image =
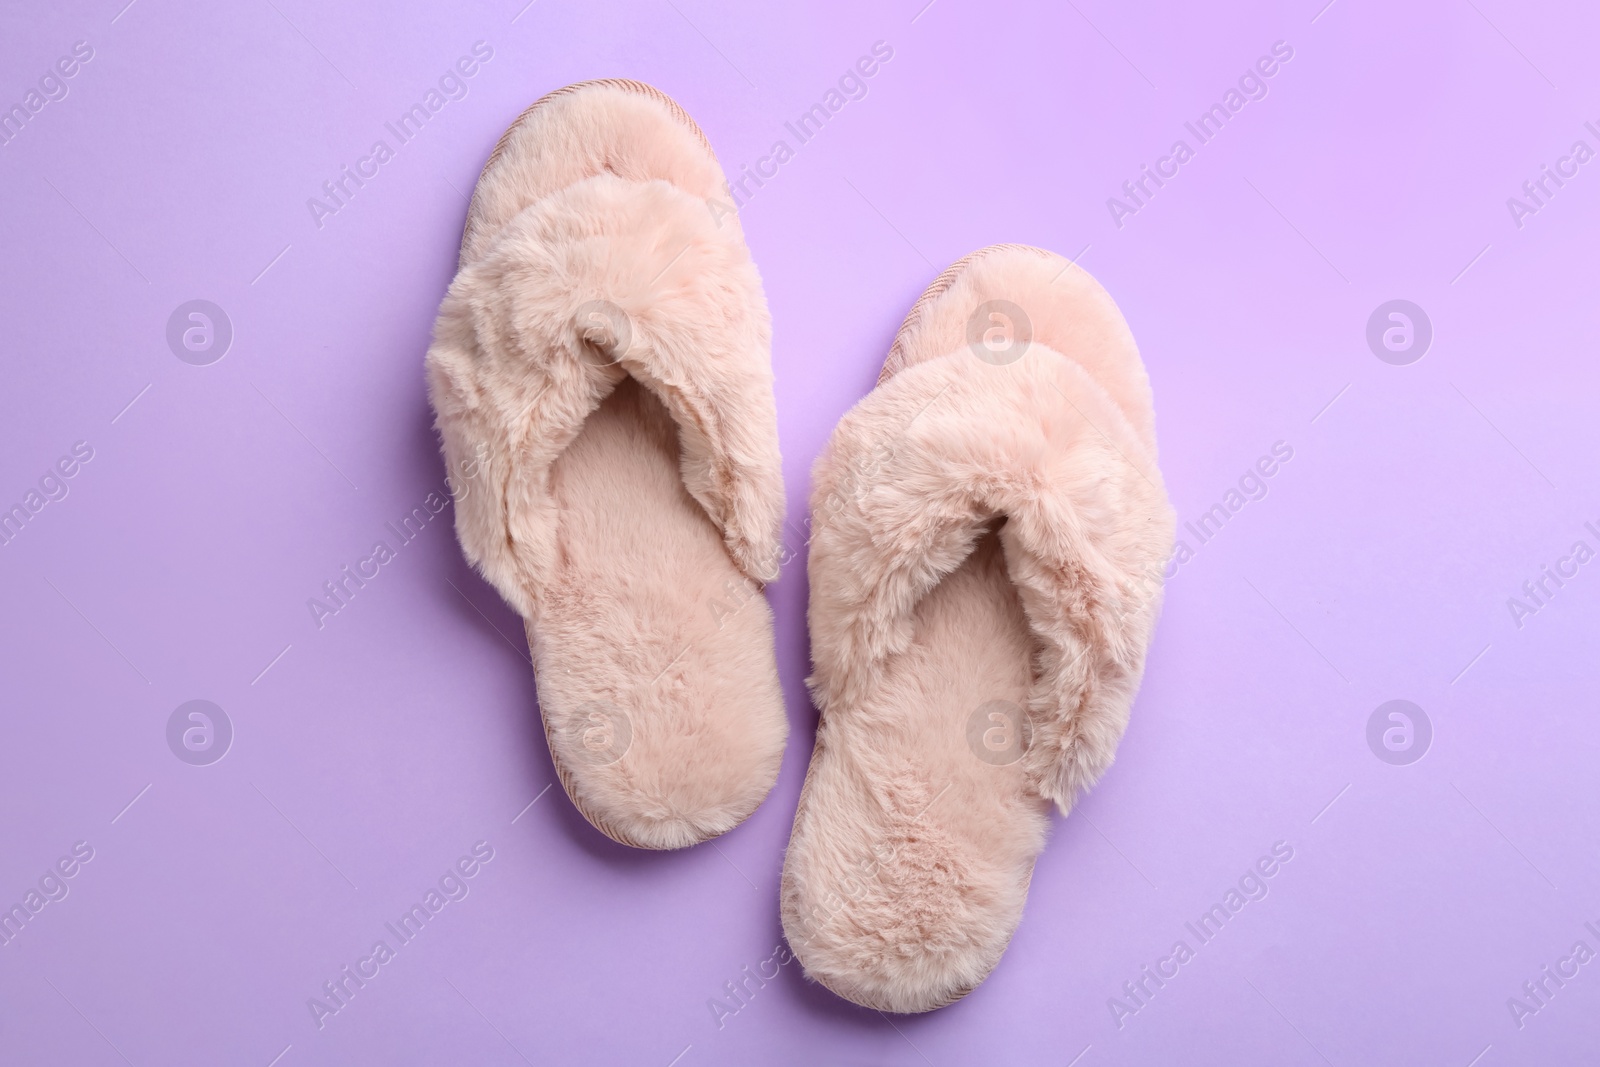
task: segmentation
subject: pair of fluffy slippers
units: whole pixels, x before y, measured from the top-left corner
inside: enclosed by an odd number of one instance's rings
[[[814,470],[809,565],[814,698],[822,715],[785,862],[780,903],[786,936],[809,976],[855,1003],[897,1013],[929,1010],[965,995],[991,971],[1018,925],[1052,802],[1063,812],[1110,765],[1140,679],[1174,524],[1158,471],[1149,385],[1131,336],[1111,298],[1083,271],[1052,253],[1015,245],[987,248],[950,267],[915,304],[895,340],[876,388],[843,418]],[[788,731],[763,584],[776,577],[784,506],[764,296],[717,162],[702,132],[668,96],[637,82],[610,80],[563,88],[528,108],[496,146],[474,192],[456,276],[440,314],[426,363],[465,555],[525,619],[547,739],[561,783],[578,809],[608,837],[643,848],[684,848],[730,830],[753,811],[774,785]]]

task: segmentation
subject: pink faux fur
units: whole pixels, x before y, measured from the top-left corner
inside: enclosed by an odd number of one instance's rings
[[[1148,383],[1127,327],[1102,288],[1058,256],[1009,245],[978,254],[943,276],[902,327],[880,385],[843,418],[814,470],[810,561],[813,692],[821,714],[817,745],[786,862],[782,900],[785,930],[810,975],[851,1000],[884,1010],[923,1011],[965,994],[992,969],[1018,923],[1033,863],[1046,835],[1045,801],[1065,812],[1111,763],[1135,694],[1160,600],[1160,571],[1171,550],[1174,520],[1157,470]],[[1032,343],[1015,362],[993,366],[968,349],[967,325],[977,307],[999,298],[1023,307],[1032,323]],[[1031,739],[1011,762],[988,762],[974,745],[997,709],[1013,706]]]
[[[722,198],[723,177],[700,132],[666,96],[640,83],[613,81],[568,87],[529,109],[496,148],[475,191],[461,252],[462,266],[441,308],[427,362],[430,390],[455,500],[458,536],[467,557],[527,621],[547,731],[564,786],[593,822],[620,840],[648,847],[678,847],[727,830],[752,811],[774,782],[787,727],[773,659],[770,618],[759,584],[776,576],[783,502],[765,300],[736,217],[707,201]],[[610,761],[618,730],[627,735],[625,755]],[[584,757],[597,740],[604,759]]]

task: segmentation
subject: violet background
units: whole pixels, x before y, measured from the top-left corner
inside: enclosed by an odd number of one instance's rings
[[[0,17],[0,103],[11,104],[79,39],[95,56],[0,155],[5,387],[0,393],[0,506],[9,508],[79,439],[96,455],[0,554],[0,903],[10,906],[78,839],[96,856],[0,955],[0,1060],[8,1064],[879,1063],[1559,1064],[1591,1060],[1600,1041],[1600,962],[1590,963],[1519,1030],[1505,1002],[1600,923],[1595,649],[1600,563],[1591,563],[1519,630],[1505,602],[1600,520],[1596,273],[1600,162],[1592,162],[1519,230],[1505,202],[1600,120],[1592,6],[1499,1],[1179,4],[910,2],[748,6],[719,0],[341,5],[292,0],[11,3]],[[664,856],[614,846],[574,812],[553,782],[518,620],[463,563],[445,513],[319,632],[305,601],[443,481],[420,366],[476,173],[500,132],[529,101],[573,80],[624,75],[660,85],[699,120],[729,171],[756,160],[878,40],[894,58],[741,212],[768,293],[791,527],[803,525],[809,466],[839,415],[869,389],[904,311],[943,266],[981,245],[1019,240],[1075,256],[1116,296],[1140,343],[1154,386],[1164,474],[1181,520],[1194,520],[1279,440],[1295,455],[1172,582],[1131,726],[1112,772],[1052,834],[1014,944],[986,985],[930,1016],[890,1018],[840,1002],[787,966],[719,1028],[708,1002],[780,944],[776,882],[810,743],[803,559],[770,590],[793,735],[778,787],[750,821],[715,843]],[[470,888],[319,1031],[306,1004],[478,839],[496,851]],[[1280,39],[1295,55],[1228,127],[1119,230],[1105,202]],[[481,39],[494,58],[338,215],[315,227],[305,202]],[[1278,840],[1295,852],[1271,885],[1119,1030],[1106,1004]],[[170,312],[192,297],[219,303],[236,332],[226,358],[202,368],[176,360],[163,337]],[[220,763],[189,767],[166,747],[167,716],[195,697],[224,707],[236,736]],[[1419,363],[1391,367],[1366,347],[1367,316],[1392,297],[1422,305],[1436,336]],[[1424,707],[1435,737],[1419,763],[1390,767],[1366,746],[1367,716],[1395,697]]]

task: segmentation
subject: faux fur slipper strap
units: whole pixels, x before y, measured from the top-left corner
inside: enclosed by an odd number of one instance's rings
[[[661,401],[679,428],[682,482],[718,528],[738,569],[757,583],[776,578],[783,496],[769,355],[770,324],[759,280],[734,219],[718,217],[703,199],[665,180],[628,180],[606,170],[556,191],[525,207],[454,281],[441,309],[429,362],[464,551],[515,608],[529,617],[557,559],[550,465],[570,444],[586,420],[626,376],[633,376]]]
[[[1024,759],[1033,788],[1063,811],[1108,768],[1126,724],[1160,601],[1160,571],[1169,548],[1171,519],[1155,458],[1122,409],[1081,364],[1036,341],[1021,359],[1003,366],[983,362],[966,349],[900,369],[843,418],[814,474],[812,546],[810,551],[813,691],[821,708],[859,708],[879,686],[886,662],[913,642],[913,608],[970,555],[977,540],[998,520],[1006,565],[1036,644],[1028,712],[1032,734]]]

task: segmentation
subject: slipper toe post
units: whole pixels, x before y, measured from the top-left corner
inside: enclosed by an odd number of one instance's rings
[[[809,568],[814,697],[822,717],[784,868],[780,903],[786,935],[809,976],[854,1003],[885,1011],[920,1013],[965,996],[992,971],[1020,922],[1036,857],[1046,841],[1051,804],[1064,813],[1110,764],[1126,724],[1160,602],[1162,568],[1171,550],[1174,521],[1157,468],[1150,387],[1131,335],[1110,297],[1088,275],[1059,256],[1024,246],[995,246],[968,257],[943,274],[916,304],[893,345],[878,387],[843,418],[814,470]]]
[[[457,534],[467,557],[525,619],[546,735],[558,776],[575,805],[601,831],[624,844],[656,849],[686,847],[727,831],[754,811],[776,781],[787,729],[763,584],[776,577],[783,495],[770,364],[770,325],[761,284],[732,211],[719,211],[725,179],[702,134],[669,97],[641,83],[610,80],[560,89],[526,111],[496,147],[476,187],[462,245],[461,268],[442,306],[428,360],[430,390],[456,505]]]

